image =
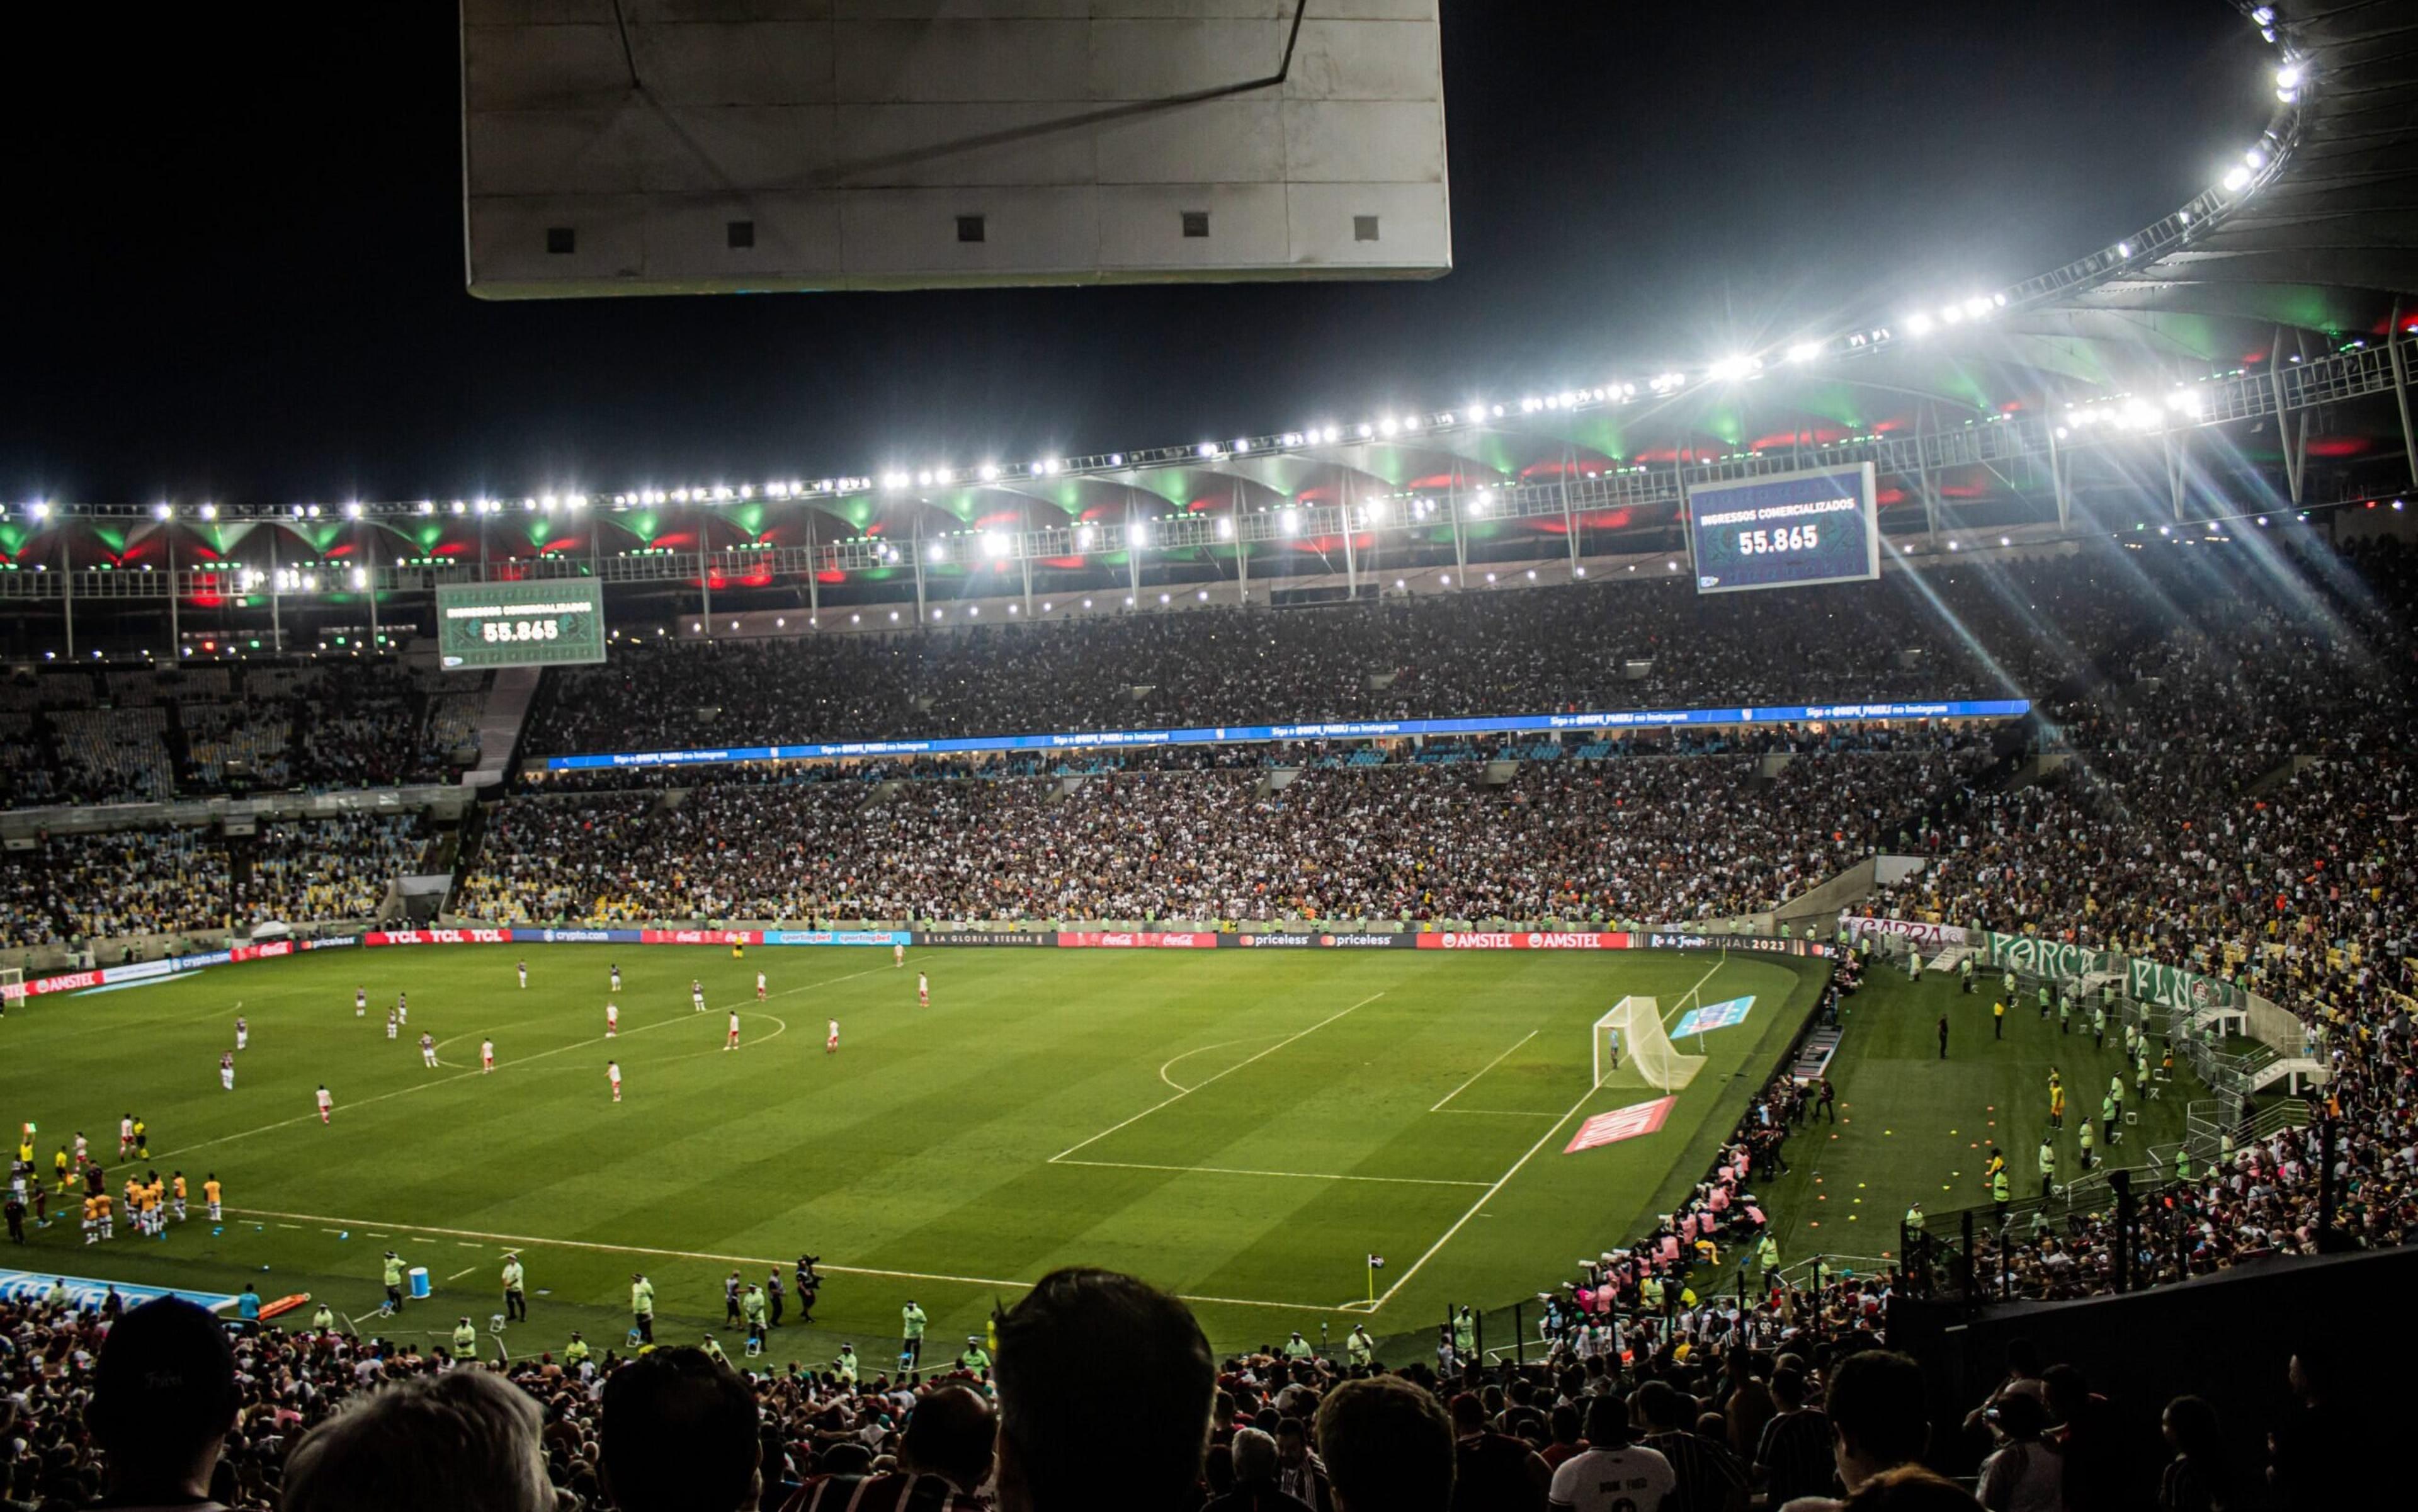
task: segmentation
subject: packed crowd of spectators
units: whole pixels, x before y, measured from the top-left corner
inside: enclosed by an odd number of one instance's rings
[[[1917,800],[1987,756],[1970,744],[1951,749],[1794,756],[1771,778],[1753,756],[1669,756],[1599,762],[1524,762],[1504,782],[1477,763],[1305,769],[1281,785],[1255,769],[1122,771],[1081,781],[1007,777],[973,781],[706,783],[675,799],[642,793],[514,797],[496,805],[456,911],[489,919],[918,918],[1003,920],[1694,920],[1763,911],[1869,853]]]
[[[178,1299],[79,1312],[65,1297],[0,1304],[0,1491],[32,1511],[179,1505],[235,1512],[2098,1512],[2137,1506],[2184,1512],[2270,1504],[2284,1512],[2357,1504],[2364,1411],[2333,1351],[2305,1347],[2290,1360],[2292,1402],[2258,1442],[2201,1397],[2175,1397],[2152,1431],[2068,1363],[2045,1367],[2025,1344],[1961,1424],[1861,1315],[1788,1322],[1718,1318],[1636,1340],[1634,1350],[1521,1367],[1488,1364],[1441,1345],[1438,1364],[1382,1361],[1363,1330],[1330,1354],[1301,1339],[1218,1359],[1182,1303],[1125,1275],[1079,1268],[1051,1273],[997,1318],[995,1349],[911,1374],[868,1374],[851,1360],[739,1371],[713,1351],[675,1347],[490,1359],[343,1333],[325,1313],[306,1331],[224,1323]]]
[[[1629,582],[1440,595],[1362,605],[1281,610],[1219,608],[896,634],[838,634],[727,642],[637,641],[603,666],[556,673],[528,736],[532,753],[556,754],[842,740],[1526,712],[1916,698],[2043,696],[2071,668],[2043,623],[2109,644],[2154,623],[2159,607],[2135,590],[2125,562],[2097,557],[2010,564],[1994,572],[1944,570],[1895,574],[1847,594],[1827,588],[1701,598],[1686,581]]]
[[[271,920],[292,923],[375,916],[394,878],[416,870],[426,839],[425,822],[412,815],[361,814],[262,823],[250,840],[227,837],[209,826],[47,835],[31,849],[0,852],[0,949],[16,950],[59,943],[96,943],[138,936],[187,936],[243,927]]]
[[[475,745],[475,724],[485,694],[458,676],[434,688],[390,659],[333,665],[309,663],[174,668],[117,667],[55,669],[0,681],[0,807],[147,802],[222,792],[238,778],[246,787],[330,789],[442,780],[458,751]]]
[[[426,837],[424,823],[414,815],[355,814],[260,827],[252,851],[249,879],[237,889],[236,914],[244,924],[271,920],[289,922],[375,917],[384,904],[390,883],[398,877],[417,872]]]

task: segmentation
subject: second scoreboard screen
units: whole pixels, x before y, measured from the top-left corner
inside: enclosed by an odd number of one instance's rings
[[[1866,463],[1844,467],[1814,469],[1689,488],[1689,542],[1700,593],[1874,579],[1880,573],[1874,466]]]

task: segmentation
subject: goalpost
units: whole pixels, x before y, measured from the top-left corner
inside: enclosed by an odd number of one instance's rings
[[[0,968],[0,1013],[5,1013],[8,1006],[22,1000],[23,986],[23,972],[22,969],[12,968]]]
[[[1645,1084],[1667,1093],[1688,1086],[1706,1058],[1676,1051],[1664,1028],[1656,998],[1631,996],[1623,998],[1593,1025],[1595,1085],[1600,1087],[1622,1069],[1633,1070]]]

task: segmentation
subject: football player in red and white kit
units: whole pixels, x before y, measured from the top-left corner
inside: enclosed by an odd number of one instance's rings
[[[495,1054],[492,1039],[482,1039],[482,1074],[493,1072]]]
[[[608,1064],[607,1071],[612,1092],[612,1098],[615,1103],[621,1101],[621,1074],[617,1061],[610,1061]]]
[[[828,1023],[826,1049],[827,1053],[834,1053],[839,1046],[839,1026],[836,1019],[832,1019]]]
[[[894,940],[894,968],[903,970],[905,950],[905,943]]]
[[[726,1050],[737,1047],[740,1042],[740,1016],[735,1010],[729,1014],[727,1042],[724,1047]]]
[[[332,1098],[325,1085],[321,1083],[316,1092],[316,1106],[324,1126],[331,1122]]]
[[[615,1037],[618,1033],[618,1022],[619,1013],[617,1004],[608,1002],[606,1009],[606,1037]]]
[[[919,971],[918,976],[918,986],[919,1005],[929,1006],[929,999],[928,979],[926,973]]]
[[[759,1002],[765,1000],[767,994],[767,981],[766,974],[759,970],[756,975],[756,997]]]

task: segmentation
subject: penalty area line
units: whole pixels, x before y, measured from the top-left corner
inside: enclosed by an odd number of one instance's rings
[[[1485,1186],[1483,1182],[1442,1179],[1410,1178],[1229,1168],[1069,1159],[1062,1159],[1052,1163],[1069,1167],[1142,1170],[1182,1173],[1278,1178],[1321,1181],[1474,1187]]]
[[[695,1251],[421,1226],[426,1234],[481,1240],[519,1248],[567,1248],[604,1254],[632,1255],[660,1259],[781,1267],[788,1261],[767,1257]],[[841,1275],[1029,1291],[1033,1282],[840,1264],[820,1264],[820,1271]],[[1318,1305],[1178,1293],[1181,1301],[1292,1311],[1328,1311],[1333,1309]],[[234,1208],[224,1210],[230,1214],[270,1219],[297,1218],[315,1224],[335,1224],[366,1229],[375,1220]],[[417,1242],[435,1243],[423,1236]]]
[[[1560,1129],[1603,1089],[1593,1085],[1554,1122],[1544,1134],[1464,1212],[1407,1270],[1372,1303],[1365,1302],[1353,1310],[1375,1313],[1404,1287],[1430,1260],[1520,1172],[1532,1158],[1558,1135]],[[1725,955],[1688,990],[1692,995],[1727,962]]]
[[[1441,1099],[1428,1110],[1432,1113],[1444,1110],[1447,1104],[1509,1056],[1535,1037],[1539,1031],[1532,1030],[1529,1033],[1499,1055]]]
[[[1361,1000],[1282,1039],[1235,1064],[1173,1094],[1049,1157],[1048,1164],[1060,1163],[1074,1153],[1229,1076],[1386,995],[1382,990]]]

